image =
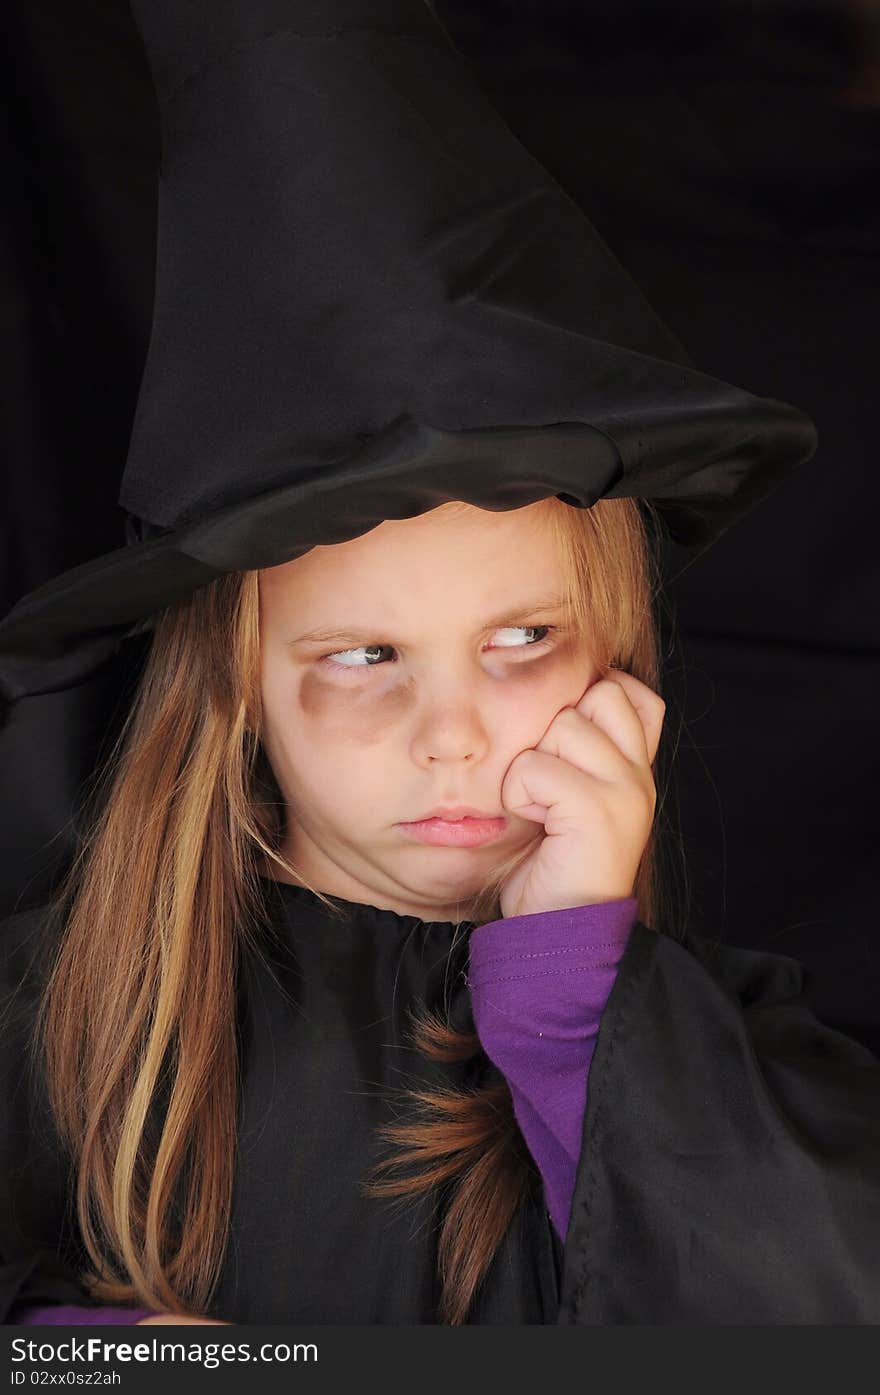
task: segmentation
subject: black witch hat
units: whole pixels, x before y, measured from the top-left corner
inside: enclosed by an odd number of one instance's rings
[[[555,495],[582,509],[607,496],[650,500],[668,537],[699,554],[816,450],[816,428],[803,412],[699,373],[577,206],[505,126],[424,0],[132,0],[158,95],[162,136],[154,309],[150,341],[119,498],[126,515],[126,545],[51,579],[19,600],[0,624],[0,692],[8,699],[70,687],[97,669],[157,611],[226,572],[272,566],[457,498],[499,512]]]

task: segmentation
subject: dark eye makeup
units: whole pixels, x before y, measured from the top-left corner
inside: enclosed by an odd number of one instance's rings
[[[382,666],[378,663],[369,663],[354,665],[340,664],[333,658],[333,654],[356,652],[357,649],[375,653],[379,652],[396,653],[393,647],[384,643],[374,645],[360,645],[350,650],[337,650],[329,654],[321,656],[318,662],[335,673],[351,674]],[[505,626],[504,629],[518,629],[534,633],[542,632],[545,637],[537,641],[521,646],[495,646],[496,650],[503,651],[508,650],[514,655],[521,653],[531,654],[536,651],[545,652],[552,648],[555,640],[549,636],[556,636],[560,627],[548,625],[523,625],[521,626]],[[515,657],[513,663],[523,661]]]

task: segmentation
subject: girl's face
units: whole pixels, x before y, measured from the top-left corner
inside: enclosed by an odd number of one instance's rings
[[[330,895],[436,921],[457,919],[456,903],[475,894],[499,861],[544,835],[542,825],[507,813],[499,798],[504,774],[519,751],[537,744],[560,708],[575,704],[599,674],[583,638],[565,630],[562,575],[541,501],[516,510],[448,513],[442,507],[415,518],[385,521],[367,534],[339,544],[315,547],[303,556],[260,572],[261,677],[264,748],[288,807],[284,853],[316,888]],[[464,805],[508,820],[501,837],[474,847],[431,846],[412,840],[398,825],[426,817],[438,806]]]

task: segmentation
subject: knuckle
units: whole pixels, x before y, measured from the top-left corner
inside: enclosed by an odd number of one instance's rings
[[[543,741],[556,737],[561,731],[565,731],[575,724],[583,720],[582,715],[576,711],[574,707],[569,706],[562,709],[556,714],[546,729],[542,738]]]
[[[564,725],[579,725],[583,719],[583,714],[578,711],[576,706],[571,705],[564,708],[557,714],[556,721],[560,722]]]
[[[538,752],[532,747],[528,747],[523,749],[516,754],[510,763],[508,771],[512,770],[524,764],[528,764]]]
[[[616,677],[607,676],[595,682],[594,688],[608,694],[614,693],[619,697],[628,699],[623,685]]]

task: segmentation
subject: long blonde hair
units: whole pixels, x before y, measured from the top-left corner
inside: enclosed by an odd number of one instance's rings
[[[315,893],[334,915],[339,909],[282,856],[284,804],[261,743],[258,572],[223,575],[157,615],[152,645],[133,701],[105,767],[97,773],[79,850],[49,910],[57,925],[32,1047],[43,1068],[51,1109],[76,1170],[76,1218],[91,1265],[81,1278],[94,1297],[113,1303],[133,1302],[175,1312],[206,1312],[220,1275],[228,1234],[236,1152],[237,1098],[236,978],[244,943],[259,951],[261,925],[267,913],[259,872],[269,863]],[[462,1323],[529,1184],[529,1162],[520,1143],[509,1090],[502,1081],[477,1090],[409,1091],[411,1117],[379,1130],[394,1149],[362,1184],[366,1195],[405,1197],[443,1185],[449,1196],[438,1239],[441,1323]],[[659,692],[656,602],[661,592],[642,501],[609,498],[582,510],[554,498],[543,501],[568,582],[570,615],[590,638],[597,665],[624,668]],[[413,1020],[412,1042],[435,1061],[464,1061],[482,1050],[476,1035],[457,1032],[436,1013]],[[635,881],[641,921],[656,926],[661,915],[657,847],[665,794],[658,780],[658,813]],[[498,890],[528,848],[494,871],[492,881],[462,907],[461,919],[479,923],[500,917]]]

